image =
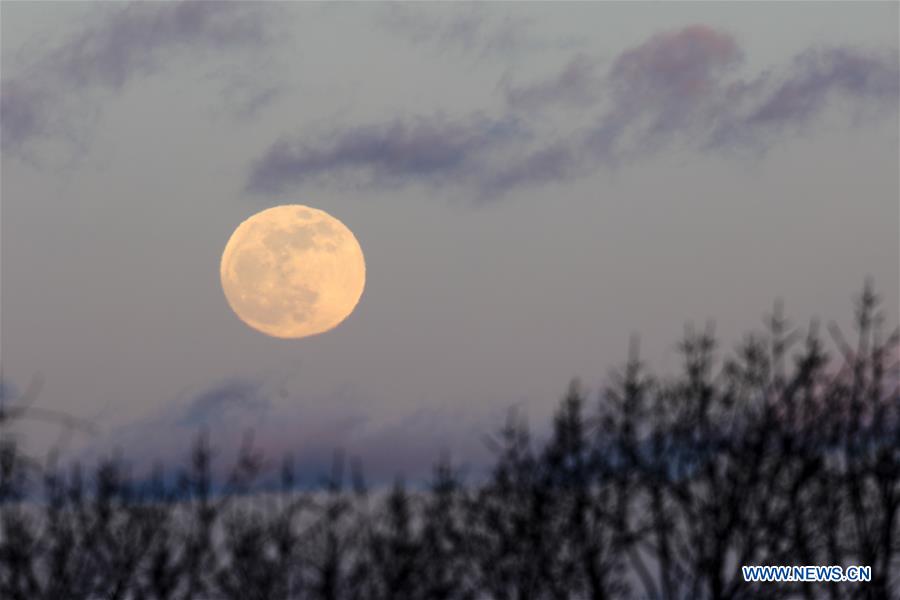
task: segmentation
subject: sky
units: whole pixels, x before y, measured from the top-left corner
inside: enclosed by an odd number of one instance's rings
[[[289,452],[310,477],[325,470],[335,448],[359,457],[372,477],[422,476],[441,453],[475,471],[490,454],[484,443],[513,407],[542,428],[573,377],[596,395],[636,334],[646,363],[661,374],[678,370],[677,343],[687,324],[713,321],[726,353],[781,300],[795,325],[832,318],[849,333],[853,299],[868,276],[874,281],[890,324],[900,317],[900,209],[898,205],[898,3],[578,3],[418,4],[6,2],[2,3],[2,185],[0,189],[0,359],[3,400],[13,403],[34,380],[42,382],[34,404],[93,423],[94,431],[66,437],[68,451],[89,458],[118,449],[136,463],[179,459],[197,431],[206,430],[227,457],[249,429],[269,457]],[[229,308],[219,281],[219,260],[230,234],[248,215],[291,202],[326,210],[353,230],[365,254],[368,281],[359,305],[347,320],[329,333],[298,340],[272,339],[244,325]],[[36,453],[58,441],[59,427],[33,421],[18,425],[21,438]]]

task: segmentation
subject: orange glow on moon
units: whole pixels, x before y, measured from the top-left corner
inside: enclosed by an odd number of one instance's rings
[[[283,205],[267,209],[250,217],[237,227],[226,244],[221,260],[220,275],[223,291],[232,310],[247,325],[270,336],[281,338],[301,338],[325,332],[337,326],[352,313],[362,294],[365,284],[365,263],[361,247],[353,234],[342,222],[321,210],[301,205]]]

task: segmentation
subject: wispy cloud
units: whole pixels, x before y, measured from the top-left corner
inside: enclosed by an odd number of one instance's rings
[[[518,86],[505,82],[503,86],[508,104],[513,108],[531,110],[556,104],[581,107],[595,103],[601,93],[603,81],[599,71],[599,65],[585,54],[579,53],[568,62],[559,73],[546,80]]]
[[[439,116],[430,118],[399,119],[386,124],[348,128],[314,142],[288,138],[278,140],[254,166],[247,185],[249,192],[278,193],[290,186],[302,184],[315,177],[348,172],[362,173],[373,184],[390,185],[416,180],[440,183],[453,179],[467,179],[480,170],[478,159],[493,149],[505,146],[522,135],[522,127],[514,120],[493,120],[482,116],[453,120]]]
[[[480,178],[477,199],[483,202],[500,197],[510,190],[533,184],[542,184],[563,181],[577,175],[581,162],[574,149],[566,140],[544,145],[506,161],[486,171]]]
[[[90,462],[116,448],[127,451],[128,460],[141,470],[158,461],[171,465],[183,464],[198,432],[206,432],[217,451],[217,471],[226,470],[232,465],[244,437],[249,433],[254,434],[254,446],[275,464],[289,454],[308,484],[329,472],[335,451],[340,451],[360,461],[369,480],[384,482],[400,474],[414,479],[426,477],[437,459],[446,451],[455,459],[478,467],[488,450],[482,443],[486,419],[471,412],[464,414],[449,408],[422,408],[410,414],[374,417],[371,413],[372,398],[361,397],[359,392],[343,389],[324,396],[291,395],[286,393],[278,382],[268,378],[232,377],[177,399],[156,413],[110,432],[83,454],[80,459]]]
[[[527,51],[542,51],[554,48],[570,48],[580,43],[574,39],[550,39],[536,35],[534,31],[536,20],[499,13],[479,4],[459,4],[452,12],[437,4],[389,3],[379,13],[379,23],[392,34],[401,36],[417,46],[429,46],[441,52],[450,52],[482,58],[498,55],[512,57]]]
[[[803,122],[812,118],[832,95],[843,94],[854,100],[872,100],[895,107],[900,93],[900,82],[896,52],[884,53],[868,52],[842,47],[809,50],[796,57],[787,76],[782,78],[765,98],[745,120],[747,126],[758,124],[778,125],[791,122]]]
[[[3,127],[2,138],[3,152],[18,153],[34,138],[60,133],[59,112],[65,110],[69,97],[93,89],[112,91],[119,90],[135,77],[149,74],[169,63],[176,52],[189,49],[195,52],[219,53],[227,49],[257,46],[266,41],[267,10],[245,3],[188,2],[134,3],[109,9],[92,28],[76,32],[59,45],[36,57],[12,78],[3,80],[0,113]]]
[[[216,385],[193,398],[180,415],[175,418],[177,423],[187,426],[201,426],[226,420],[235,412],[252,413],[260,414],[271,407],[271,401],[263,392],[262,382],[256,380],[232,379]]]
[[[46,118],[47,106],[50,99],[48,95],[41,90],[29,87],[26,82],[14,81],[4,81],[0,87],[0,136],[3,151],[14,150],[19,148],[32,137],[46,132],[47,128]]]
[[[516,188],[562,181],[587,175],[599,168],[638,159],[674,144],[701,152],[744,147],[760,152],[822,114],[837,98],[856,108],[876,107],[875,115],[898,110],[898,64],[896,52],[882,52],[846,47],[824,47],[803,52],[788,63],[749,77],[740,76],[745,52],[731,34],[703,25],[695,25],[657,34],[617,55],[604,70],[599,62],[579,53],[547,79],[519,84],[501,83],[507,111],[494,117],[463,118],[423,117],[344,128],[320,139],[282,137],[252,166],[247,189],[259,193],[279,193],[291,186],[306,184],[319,176],[354,170],[370,173],[372,184],[391,185],[408,182],[469,187],[478,202],[499,198]],[[553,120],[549,129],[541,127],[548,119],[536,117],[552,107],[564,107],[568,121],[579,121],[576,129],[566,132]],[[511,138],[509,123],[517,124]],[[460,25],[459,36],[470,30]]]
[[[611,65],[596,101],[606,100],[608,105],[582,139],[584,154],[579,154],[593,166],[619,160],[637,158],[677,140],[700,151],[719,151],[726,147],[747,147],[763,150],[820,115],[834,99],[845,98],[852,106],[897,109],[899,79],[896,52],[882,52],[846,47],[828,47],[807,50],[785,65],[775,67],[750,78],[736,76],[743,64],[744,52],[731,35],[706,26],[694,25],[680,30],[656,35],[645,42],[620,54]],[[558,85],[565,88],[566,80]]]
[[[19,398],[19,393],[16,387],[11,382],[0,379],[0,408],[4,407],[9,403],[14,401]]]

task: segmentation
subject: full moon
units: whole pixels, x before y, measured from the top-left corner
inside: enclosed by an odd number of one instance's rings
[[[225,297],[235,314],[247,325],[270,336],[281,338],[300,338],[325,332],[334,328],[349,316],[359,301],[365,285],[365,264],[361,247],[352,232],[340,221],[322,210],[300,205],[283,205],[270,208],[253,215],[237,227],[226,244],[220,263],[220,278]]]

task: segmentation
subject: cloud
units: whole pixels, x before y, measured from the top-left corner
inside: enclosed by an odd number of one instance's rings
[[[50,97],[41,90],[30,88],[23,81],[3,81],[0,91],[0,124],[2,128],[0,135],[3,150],[13,150],[19,148],[32,137],[44,133],[47,127],[45,114]]]
[[[304,483],[315,483],[330,471],[335,452],[340,451],[362,463],[368,481],[387,482],[399,475],[418,480],[427,478],[435,462],[446,452],[455,460],[479,469],[484,464],[489,451],[482,442],[485,433],[492,433],[495,425],[485,414],[445,407],[420,408],[410,413],[373,415],[371,407],[380,400],[353,389],[338,389],[326,395],[290,394],[283,389],[286,381],[271,377],[231,377],[176,399],[157,413],[118,428],[98,439],[77,458],[84,462],[91,463],[115,450],[123,450],[125,459],[140,473],[159,462],[173,468],[184,465],[192,443],[200,432],[206,432],[215,450],[217,475],[223,477],[234,463],[239,449],[248,432],[253,435],[254,445],[273,466],[286,456],[291,456]]]
[[[546,39],[536,36],[532,31],[536,20],[496,13],[478,4],[459,4],[451,12],[442,7],[436,11],[436,5],[420,4],[389,3],[378,14],[378,23],[394,36],[401,36],[417,46],[428,45],[442,52],[454,52],[483,58],[497,55],[513,57],[526,51],[543,51],[555,48],[569,48],[580,42],[574,39]]]
[[[19,153],[35,138],[59,133],[58,114],[65,110],[72,97],[89,90],[119,90],[135,77],[152,73],[171,61],[173,52],[187,49],[217,53],[230,48],[246,48],[265,43],[267,12],[246,3],[187,2],[133,3],[107,11],[96,25],[72,35],[58,46],[39,56],[12,78],[3,80],[0,104],[0,118],[3,125],[2,147],[4,152]]]
[[[16,386],[10,382],[0,379],[0,408],[6,407],[7,405],[12,403],[18,399],[20,395]]]
[[[91,463],[115,450],[125,450],[127,459],[140,469],[160,461],[164,464],[184,464],[191,444],[200,432],[209,432],[214,442],[222,448],[221,457],[224,463],[233,461],[246,431],[258,429],[271,415],[274,405],[275,389],[261,378],[233,377],[212,384],[200,390],[184,394],[154,413],[105,433],[81,453],[77,460]]]
[[[529,184],[542,184],[563,181],[576,175],[580,162],[567,142],[557,142],[539,148],[505,163],[491,170],[481,178],[478,199],[483,202],[501,196],[510,190],[522,187]]]
[[[253,166],[247,186],[248,191],[262,193],[279,193],[289,186],[302,184],[315,177],[349,171],[366,173],[373,184],[390,185],[416,180],[439,183],[449,180],[467,178],[480,169],[477,163],[480,157],[491,150],[507,145],[521,135],[521,126],[513,120],[493,120],[480,116],[455,121],[439,117],[399,120],[387,124],[349,128],[314,143],[306,143],[302,140],[285,138],[275,142]]]
[[[196,396],[185,409],[181,415],[176,418],[177,423],[187,426],[199,426],[222,421],[238,412],[259,414],[271,408],[271,402],[262,392],[262,382],[254,380],[232,379],[216,385]]]
[[[640,96],[656,92],[671,97],[688,100],[702,96],[715,86],[715,80],[741,59],[741,52],[732,36],[703,25],[693,25],[680,30],[654,35],[647,41],[620,54],[612,65],[610,76],[618,94],[628,100],[638,100]]]
[[[567,63],[559,73],[548,80],[536,82],[528,85],[516,86],[506,83],[504,87],[507,103],[514,109],[532,109],[555,104],[566,106],[585,106],[597,101],[602,82],[597,72],[597,64],[586,55],[579,53]]]
[[[595,119],[594,125],[589,127],[581,142],[587,157],[595,164],[610,164],[660,148],[680,134],[692,140],[708,135],[709,124],[730,118],[728,113],[742,100],[733,93],[738,88],[725,82],[730,74],[736,72],[742,61],[743,53],[734,38],[728,34],[703,25],[694,25],[678,30],[656,34],[643,43],[621,52],[612,63],[605,78],[604,89],[609,107]]]
[[[780,124],[786,122],[807,120],[820,110],[828,97],[834,94],[844,94],[857,99],[883,101],[896,104],[900,90],[896,53],[884,55],[840,47],[810,50],[795,58],[791,74],[780,83],[747,119],[748,123]]]
[[[734,39],[705,26],[695,25],[679,31],[657,35],[638,47],[623,52],[612,65],[608,80],[612,92],[614,107],[606,118],[630,120],[641,114],[650,114],[648,126],[651,133],[671,131],[684,127],[697,112],[708,108],[709,101],[715,102],[719,94],[722,77],[740,62],[741,54]]]
[[[203,2],[175,2],[157,5],[132,4],[114,13],[101,25],[71,39],[52,53],[49,60],[49,67],[57,71],[57,76],[76,86],[96,84],[112,87],[121,87],[135,74],[150,72],[159,66],[159,51],[181,45],[218,50],[229,47],[260,43],[264,36],[263,24],[258,11],[248,11],[246,6],[236,3],[219,6]]]
[[[245,81],[239,81],[228,87],[225,95],[230,96],[229,101],[232,106],[235,116],[242,119],[250,119],[256,116],[265,108],[283,96],[288,91],[288,86],[283,84],[266,84],[258,85],[254,83]]]
[[[488,464],[490,453],[484,438],[503,422],[494,423],[483,415],[477,421],[474,414],[467,414],[447,408],[430,408],[419,410],[402,418],[393,420],[378,428],[374,428],[363,438],[349,447],[350,451],[360,457],[361,463],[371,478],[378,482],[388,482],[398,477],[408,478],[415,481],[424,481],[430,475],[435,464],[443,457],[449,457],[454,463],[465,467],[468,472],[478,474],[483,473]]]
[[[614,62],[607,77],[607,89],[612,106],[599,117],[585,139],[588,151],[602,162],[616,158],[632,158],[663,147],[677,139],[703,151],[745,147],[763,150],[821,114],[833,99],[843,96],[858,106],[872,103],[897,111],[898,65],[895,53],[878,54],[854,48],[838,47],[804,51],[785,67],[772,69],[749,79],[738,77],[744,54],[731,36],[704,26],[691,26],[678,31],[655,36],[643,44],[622,53]]]
[[[340,129],[318,140],[301,137],[282,137],[252,166],[247,187],[250,192],[271,194],[327,176],[349,171],[369,173],[371,185],[392,185],[413,182],[444,186],[450,184],[471,188],[473,199],[482,202],[502,197],[512,190],[570,180],[625,161],[639,160],[674,143],[701,152],[746,148],[762,151],[825,112],[833,100],[846,99],[853,107],[898,110],[898,63],[896,53],[880,53],[847,47],[834,47],[805,51],[786,64],[748,78],[741,76],[744,52],[732,35],[704,25],[692,25],[681,29],[660,33],[618,54],[603,73],[600,63],[583,54],[576,55],[555,74],[543,80],[517,85],[503,82],[506,112],[493,117],[462,118],[424,117]],[[544,117],[543,112],[556,106],[565,106],[565,123]],[[475,35],[460,23],[457,36]]]

